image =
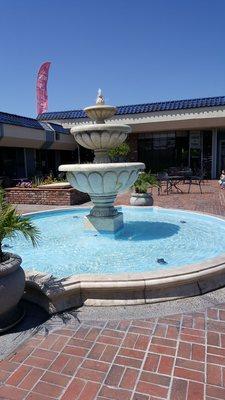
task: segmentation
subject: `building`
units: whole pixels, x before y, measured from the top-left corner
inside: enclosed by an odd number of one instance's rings
[[[128,124],[133,128],[128,140],[131,148],[130,161],[141,161],[145,163],[147,168],[154,172],[159,172],[172,167],[190,166],[194,171],[200,170],[205,172],[209,178],[216,178],[222,169],[225,169],[225,96],[160,102],[135,105],[119,106],[116,114],[110,122],[116,122]],[[77,146],[69,130],[73,125],[86,124],[90,123],[83,110],[71,110],[73,111],[50,112],[39,115],[36,119],[0,112],[0,177],[7,176],[13,179],[30,177],[48,174],[51,170],[55,174],[60,164],[90,161],[92,156],[90,151]]]
[[[128,124],[132,127],[132,133],[130,134],[129,141],[131,149],[130,161],[141,161],[145,163],[147,168],[154,172],[158,172],[171,167],[181,166],[185,167],[189,166],[195,171],[200,170],[205,172],[208,177],[216,178],[221,170],[225,167],[225,96],[216,97],[169,101],[135,105],[119,106],[116,114],[110,122],[118,122]],[[73,111],[51,112],[45,113],[38,116],[38,121],[59,124],[68,129],[75,125],[90,123],[82,110],[71,110]]]
[[[77,162],[77,146],[68,129],[64,129],[61,125],[39,121],[34,119],[6,113],[0,111],[0,178],[7,176],[12,179],[25,178],[47,174],[51,171],[56,172],[59,164],[68,163],[72,161]]]

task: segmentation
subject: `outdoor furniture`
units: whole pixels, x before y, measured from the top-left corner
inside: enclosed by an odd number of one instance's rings
[[[202,193],[202,189],[201,184],[202,184],[204,179],[204,175],[199,175],[201,176],[191,176],[189,179],[189,186],[188,193],[190,193],[191,185],[198,185],[200,190],[201,195]]]
[[[182,193],[182,190],[178,187],[179,183],[183,181],[184,177],[180,175],[168,175],[168,173],[160,173],[157,175],[158,185],[158,195],[160,195],[163,191],[163,186],[164,188],[164,192],[168,193],[167,194],[167,195],[172,192],[172,191],[174,187],[177,191],[178,192]]]
[[[158,194],[159,196],[162,192],[163,190],[163,186],[165,189],[164,191],[166,191],[168,195],[169,181],[169,177],[168,173],[164,172],[161,173],[159,173],[157,174],[158,188]]]
[[[164,172],[157,174],[158,186],[158,195],[162,194],[163,191],[167,193],[167,194],[172,193],[174,188],[178,193],[183,193],[183,190],[179,187],[180,183],[187,184],[188,186],[188,192],[186,193],[190,193],[191,187],[193,185],[198,185],[200,190],[201,195],[202,193],[202,185],[204,181],[205,173],[193,174],[191,168],[178,169],[177,167],[176,172],[176,174],[172,175],[172,169],[170,169],[170,175],[166,172]],[[173,170],[175,171],[175,167]]]
[[[173,188],[175,188],[179,193],[183,193],[183,192],[179,187],[180,182],[183,182],[184,180],[184,176],[180,175],[177,175],[173,176],[169,176],[168,179],[168,192],[172,192]]]

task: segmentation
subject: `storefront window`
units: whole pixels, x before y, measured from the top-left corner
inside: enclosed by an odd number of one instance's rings
[[[140,135],[140,139],[138,141],[138,157],[139,161],[144,162],[147,170],[151,170],[153,172],[158,172],[166,170],[172,167],[188,167],[189,143],[189,136],[188,132],[163,132],[161,133],[154,133],[145,135],[145,134]]]
[[[13,148],[1,147],[0,150],[0,176],[7,176],[11,178],[24,178],[25,176],[24,150],[23,148]]]

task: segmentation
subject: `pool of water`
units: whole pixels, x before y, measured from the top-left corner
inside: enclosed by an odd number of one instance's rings
[[[92,232],[88,232],[83,229],[83,217],[88,213],[87,209],[66,210],[33,214],[31,218],[41,232],[41,239],[39,245],[36,249],[20,235],[12,241],[5,241],[5,251],[11,251],[20,255],[23,260],[22,266],[27,270],[36,270],[52,274],[58,277],[63,277],[75,274],[104,274],[135,273],[183,266],[181,265],[196,263],[225,253],[224,243],[225,231],[225,221],[218,218],[189,212],[156,208],[138,208],[122,207],[124,215],[124,229],[115,235],[99,234]]]

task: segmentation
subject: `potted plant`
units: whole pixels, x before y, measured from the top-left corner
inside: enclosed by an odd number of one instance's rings
[[[130,150],[130,146],[125,142],[118,146],[109,150],[108,154],[111,161],[112,162],[122,162],[126,161],[127,155],[129,154]]]
[[[30,220],[28,217],[23,217],[17,214],[15,209],[12,205],[7,203],[4,198],[4,191],[0,188],[0,333],[10,328],[20,321],[23,315],[23,311],[18,307],[18,303],[23,294],[25,285],[25,275],[21,265],[22,260],[18,255],[3,251],[4,245],[3,243],[4,239],[15,237],[19,232],[28,240],[30,239],[34,247],[37,243],[39,238],[39,231]]]
[[[130,204],[134,206],[152,206],[153,204],[153,199],[152,194],[148,192],[149,187],[154,186],[158,186],[156,177],[149,172],[141,172],[133,186],[134,190],[131,194],[130,200]]]

